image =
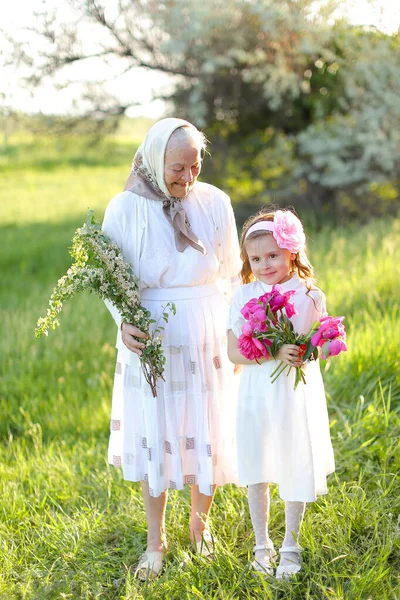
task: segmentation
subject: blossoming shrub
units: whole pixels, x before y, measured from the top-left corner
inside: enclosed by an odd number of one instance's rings
[[[155,321],[151,319],[150,312],[140,304],[140,297],[138,279],[134,274],[131,265],[125,260],[119,247],[101,229],[100,225],[95,221],[93,211],[89,211],[84,225],[75,232],[70,253],[75,261],[64,276],[60,278],[50,298],[46,317],[39,318],[35,332],[37,338],[47,334],[50,328],[55,329],[59,324],[58,315],[62,309],[64,302],[79,292],[87,290],[98,295],[104,300],[109,300],[119,310],[123,322],[131,323],[148,335],[140,359],[145,377],[151,388],[154,396],[156,396],[156,380],[163,376],[165,360],[161,345],[162,341],[160,336],[161,326],[157,323],[150,334],[150,327]],[[169,302],[166,307],[175,313],[175,306]],[[163,311],[163,320],[168,321],[168,312]]]

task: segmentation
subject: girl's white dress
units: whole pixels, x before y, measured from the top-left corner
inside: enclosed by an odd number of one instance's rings
[[[238,469],[240,482],[245,485],[267,482],[278,483],[281,498],[287,501],[309,502],[315,500],[318,494],[327,494],[326,476],[334,471],[334,459],[329,430],[329,423],[323,382],[320,370],[319,360],[306,363],[305,368],[306,384],[300,383],[294,392],[294,368],[287,377],[286,371],[272,384],[270,376],[280,362],[275,360],[269,360],[264,363],[244,366],[241,377],[237,413],[237,437]],[[319,290],[313,290],[307,294],[305,283],[295,274],[290,280],[282,284],[284,291],[295,289],[296,293],[291,299],[299,313],[291,319],[297,332],[306,334],[312,323],[326,314],[324,294]],[[256,281],[238,288],[235,292],[230,312],[229,327],[238,338],[245,320],[239,311],[250,300],[272,290],[272,286]]]
[[[182,201],[193,230],[205,245],[207,256],[189,246],[183,253],[176,250],[174,238],[174,230],[164,215],[161,202],[148,199],[126,190],[112,199],[106,210],[103,228],[119,245],[140,281],[142,304],[149,309],[154,319],[158,320],[168,301],[176,304],[176,316],[170,315],[168,324],[163,321],[163,347],[166,358],[164,381],[159,380],[155,399],[144,378],[137,355],[129,351],[122,342],[119,329],[117,340],[118,353],[113,392],[109,462],[122,468],[125,479],[133,481],[148,480],[151,495],[157,496],[167,488],[180,489],[186,484],[198,484],[201,493],[211,495],[214,486],[237,481],[235,438],[234,387],[233,366],[228,360],[226,346],[226,321],[228,317],[231,285],[237,283],[240,266],[238,243],[234,216],[228,196],[213,186],[197,182],[188,196]],[[113,306],[106,302],[120,330],[121,316]]]

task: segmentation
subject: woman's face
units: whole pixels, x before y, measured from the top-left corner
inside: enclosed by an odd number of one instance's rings
[[[189,136],[181,136],[172,136],[167,145],[164,163],[164,180],[167,188],[171,196],[178,198],[184,198],[191,190],[201,170],[201,159],[200,152],[196,145],[195,141]]]

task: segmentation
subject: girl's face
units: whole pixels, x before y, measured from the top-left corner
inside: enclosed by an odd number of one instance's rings
[[[166,147],[164,166],[164,180],[167,188],[171,196],[178,198],[184,198],[191,190],[201,170],[201,157],[200,152],[195,143],[190,137],[183,139],[181,137],[176,139],[172,138]]]
[[[291,278],[291,270],[292,262],[295,258],[295,254],[291,254],[289,250],[279,248],[272,234],[265,234],[245,242],[250,265],[252,272],[257,279],[269,285],[279,284],[283,283]]]

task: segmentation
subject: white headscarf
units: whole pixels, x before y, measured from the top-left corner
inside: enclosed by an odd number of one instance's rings
[[[152,126],[136,153],[132,165],[132,170],[124,189],[131,191],[147,198],[162,201],[164,213],[174,229],[176,247],[181,253],[189,245],[205,254],[207,253],[203,244],[192,230],[180,200],[170,195],[164,180],[164,161],[167,144],[173,132],[180,127],[186,127],[198,133],[197,129],[190,123],[184,120],[175,118],[167,118],[159,121]]]
[[[169,140],[173,132],[180,127],[186,127],[191,129],[197,133],[197,129],[190,123],[182,119],[174,118],[166,118],[159,121],[151,127],[144,140],[136,152],[133,165],[137,156],[141,155],[144,168],[148,171],[154,181],[161,190],[168,198],[172,197],[168,190],[164,180],[164,161],[166,148]]]

